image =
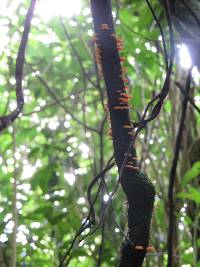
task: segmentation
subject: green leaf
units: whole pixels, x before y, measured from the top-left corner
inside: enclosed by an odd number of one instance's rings
[[[188,199],[193,201],[198,204],[200,203],[200,195],[199,190],[195,189],[197,188],[191,187],[188,190],[188,192],[182,192],[178,194],[177,193],[177,197],[184,199]]]
[[[51,178],[52,178],[53,174],[53,166],[49,165],[44,168],[37,171],[35,175],[33,177],[31,181],[31,184],[33,189],[37,187],[39,185],[42,190],[45,195],[48,191],[48,183]]]
[[[194,255],[191,253],[187,254],[184,254],[182,258],[183,258],[183,262],[189,264],[187,263],[192,264],[194,263]]]
[[[200,161],[198,161],[194,163],[191,169],[188,170],[185,174],[183,178],[182,185],[183,186],[184,186],[190,182],[191,180],[195,178],[199,175],[200,175]]]

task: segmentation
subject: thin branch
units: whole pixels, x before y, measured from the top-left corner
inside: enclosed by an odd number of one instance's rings
[[[105,175],[107,171],[111,169],[115,164],[116,163],[112,163],[113,157],[113,155],[109,160],[104,169],[95,177],[93,179],[90,183],[88,189],[88,200],[90,208],[87,218],[86,218],[81,226],[76,233],[74,238],[71,243],[69,248],[64,255],[61,260],[58,266],[58,267],[62,267],[63,265],[63,264],[71,252],[71,251],[73,248],[75,243],[81,234],[87,229],[91,227],[94,223],[94,208],[93,208],[95,203],[97,199],[97,197],[100,191],[98,190],[96,195],[93,201],[92,200],[90,194],[93,187],[98,181],[101,177]],[[84,235],[86,236],[80,240],[78,241],[80,242],[88,235]],[[91,218],[91,214],[92,216],[92,221]],[[99,187],[100,189],[100,186]]]
[[[187,96],[188,100],[194,109],[199,113],[200,113],[200,108],[198,107],[190,96],[186,94],[185,90],[183,88],[180,83],[176,82],[175,83],[180,90],[182,94],[185,94],[183,95]]]
[[[105,238],[105,223],[103,222],[101,229],[101,243],[99,249],[98,256],[97,267],[101,267],[102,259],[103,249]]]
[[[57,102],[61,103],[64,102],[69,99],[71,99],[71,97],[69,96],[59,99],[56,100],[58,101],[53,101],[49,103],[48,103],[44,106],[40,106],[39,110],[34,110],[30,112],[24,113],[23,112],[22,116],[29,116],[36,113],[39,113],[57,104],[59,103]],[[78,94],[82,92],[82,90],[80,90],[76,92],[73,92],[73,96],[74,95]]]
[[[67,39],[75,56],[76,57],[79,64],[84,75],[92,85],[96,88],[97,86],[98,85],[94,83],[89,76],[84,67],[81,59],[76,49],[71,40],[71,38],[67,30],[67,28],[66,28],[62,18],[60,18],[60,22],[62,26],[65,36]]]
[[[147,41],[151,42],[155,42],[158,40],[152,39],[151,39],[145,36],[140,33],[135,31],[130,27],[129,28],[129,24],[128,26],[120,16],[120,20],[122,24],[122,26],[123,26],[128,30],[139,37]]]
[[[163,86],[161,90],[147,105],[143,114],[141,121],[133,124],[134,127],[142,126],[146,126],[147,123],[151,121],[157,117],[163,105],[163,103],[169,92],[170,86],[170,80],[172,72],[173,66],[175,49],[174,46],[174,38],[172,22],[170,10],[168,0],[164,0],[164,5],[169,29],[170,41],[170,52],[169,65],[165,80]],[[152,106],[152,110],[150,113],[149,117],[145,120],[148,111]],[[153,106],[154,102],[156,104]]]
[[[13,154],[14,162],[13,181],[13,198],[12,202],[13,210],[13,220],[14,224],[12,236],[12,252],[11,263],[11,267],[16,267],[17,263],[17,244],[16,240],[18,224],[18,218],[17,201],[17,174],[16,159],[15,155],[16,149],[16,142],[15,129],[13,126]]]
[[[94,132],[98,133],[100,132],[96,129],[84,124],[84,122],[83,122],[74,116],[66,107],[62,102],[60,102],[56,94],[52,89],[42,77],[38,75],[36,75],[37,78],[40,82],[45,88],[55,101],[64,111],[66,113],[70,115],[74,121],[75,121],[80,124],[84,126],[84,128],[85,128]]]
[[[19,116],[23,108],[24,103],[24,99],[22,87],[23,71],[25,59],[25,53],[27,45],[29,33],[30,31],[31,22],[33,15],[35,7],[36,1],[38,0],[31,0],[31,1],[26,17],[24,25],[24,29],[19,47],[18,54],[17,52],[16,66],[15,73],[16,87],[15,92],[16,90],[16,97],[17,105],[16,109],[9,114],[10,115],[2,116],[0,118],[0,132],[4,129]]]
[[[149,1],[150,0],[146,0],[146,4],[147,3],[152,14],[155,20],[160,31],[160,32],[162,39],[163,46],[164,52],[165,63],[166,67],[166,71],[168,71],[168,54],[166,42],[164,33],[161,25],[151,5]]]
[[[105,170],[106,172],[108,167],[109,168],[108,170],[114,166],[115,164],[116,163],[112,163],[113,157],[114,156],[112,156],[106,165],[105,169],[104,169],[105,171],[100,173],[100,175],[98,175],[95,177],[93,179],[89,184],[88,186],[87,193],[88,202],[91,210],[91,221],[94,222],[95,222],[95,214],[94,207],[93,203],[94,203],[96,202],[92,201],[91,193],[94,186],[102,176],[106,173]]]
[[[183,134],[185,120],[187,108],[188,99],[187,96],[189,93],[191,81],[191,69],[190,69],[187,77],[186,84],[186,88],[185,90],[186,94],[183,100],[182,107],[182,112],[180,120],[179,128],[176,140],[174,152],[174,156],[170,172],[169,186],[168,191],[169,211],[169,218],[168,239],[168,263],[167,267],[172,267],[173,261],[172,262],[173,256],[173,243],[174,213],[175,204],[174,203],[174,196],[173,194],[174,190],[174,186],[176,175],[176,170],[178,162],[181,146]]]

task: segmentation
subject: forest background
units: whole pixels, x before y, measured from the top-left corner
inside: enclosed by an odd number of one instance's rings
[[[88,213],[87,188],[92,179],[100,173],[113,153],[112,142],[108,136],[109,125],[107,121],[105,88],[103,80],[99,77],[94,55],[93,28],[89,1],[80,0],[66,1],[62,0],[52,1],[45,0],[37,2],[29,36],[24,68],[23,89],[25,104],[22,112],[17,120],[0,133],[0,183],[1,187],[0,202],[0,266],[36,266],[51,267],[58,266]],[[168,197],[170,177],[178,135],[184,99],[188,101],[174,186],[174,222],[173,251],[174,267],[200,266],[200,199],[198,178],[200,174],[200,139],[199,135],[200,115],[200,78],[198,62],[199,54],[192,55],[197,66],[192,67],[192,60],[184,41],[184,34],[176,24],[174,30],[174,42],[175,54],[173,70],[170,76],[170,90],[158,117],[149,123],[137,137],[136,144],[140,168],[148,174],[156,188],[156,197],[151,230],[151,243],[155,248],[155,252],[147,254],[144,266],[166,266],[169,217],[169,201]],[[163,39],[158,26],[146,1],[113,0],[113,13],[117,34],[123,39],[124,45],[123,55],[126,59],[125,64],[130,87],[132,122],[139,121],[147,104],[161,89],[166,76],[165,55],[162,44]],[[106,187],[101,191],[95,203],[97,226],[93,233],[79,243],[77,239],[65,265],[70,267],[99,266],[105,267],[117,265],[121,244],[127,229],[127,209],[123,192],[119,187],[111,201],[109,197],[117,183],[117,170],[115,166],[105,174]],[[15,63],[22,34],[29,1],[6,0],[0,2],[0,115],[10,114],[16,107],[15,84]],[[166,40],[166,49],[170,50],[170,36],[162,4],[157,1],[151,1],[151,6],[158,19]],[[182,6],[179,19],[196,39],[198,45],[199,35],[194,23],[194,15],[188,15],[188,8]],[[192,77],[189,94],[185,93],[188,74],[191,70]],[[200,9],[198,1],[192,0],[190,5],[200,15]],[[94,196],[98,191],[98,182],[93,189]],[[79,239],[88,233],[90,229],[86,229],[79,237]]]

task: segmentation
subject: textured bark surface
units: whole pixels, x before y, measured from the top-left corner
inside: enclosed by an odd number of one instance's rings
[[[131,126],[129,112],[129,107],[127,102],[121,100],[127,92],[127,86],[125,83],[127,82],[121,67],[120,60],[118,38],[115,33],[112,15],[112,10],[110,0],[91,0],[92,13],[96,37],[95,37],[99,60],[101,61],[102,70],[108,98],[108,108],[109,108],[114,151],[115,158],[118,169],[120,171],[127,151],[133,138],[135,132],[129,127]],[[126,195],[128,204],[128,230],[127,237],[122,246],[119,267],[127,267],[142,266],[142,263],[146,254],[146,249],[149,244],[149,236],[151,219],[155,194],[154,187],[147,176],[140,172],[137,163],[136,152],[135,147],[132,147],[127,160],[128,164],[126,164],[121,181],[122,188]],[[136,246],[144,247],[142,249],[137,249]]]

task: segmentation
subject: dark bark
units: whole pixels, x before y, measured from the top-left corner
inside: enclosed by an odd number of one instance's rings
[[[146,254],[146,249],[149,244],[149,240],[150,224],[152,213],[155,194],[154,187],[147,176],[138,171],[135,146],[129,150],[129,154],[127,160],[130,164],[125,164],[125,168],[121,170],[123,165],[125,156],[134,137],[134,130],[123,126],[131,126],[128,103],[121,101],[123,94],[126,94],[125,85],[126,81],[123,76],[117,44],[117,38],[115,34],[110,0],[91,0],[92,13],[96,38],[96,44],[99,51],[102,68],[108,99],[108,106],[110,114],[114,153],[117,166],[120,173],[124,172],[121,179],[121,184],[127,198],[128,206],[128,231],[127,238],[124,242],[121,251],[120,267],[137,267],[142,266],[142,263]],[[136,246],[144,247],[141,250],[136,248]],[[127,165],[132,166],[131,168]]]
[[[200,219],[198,216],[200,209],[198,204],[192,201],[188,201],[187,207],[186,211],[192,222],[192,223],[189,228],[192,236],[192,240],[193,244],[196,244],[196,251],[196,262],[199,262],[200,260],[200,248],[196,243],[198,242],[197,241],[200,237]],[[190,146],[188,150],[188,157],[190,165],[190,168],[195,162],[199,161],[200,156],[200,137],[198,137]],[[198,177],[190,182],[193,187],[198,188],[200,189],[200,176],[196,176]]]
[[[23,73],[24,64],[25,60],[25,53],[27,45],[29,33],[30,32],[31,22],[33,15],[36,3],[36,0],[31,0],[30,3],[29,9],[28,9],[24,25],[24,29],[18,51],[16,61],[15,77],[16,83],[16,90],[15,88],[16,94],[16,98],[17,106],[15,110],[13,111],[8,115],[1,117],[0,118],[0,132],[4,129],[12,122],[17,118],[22,111],[24,104],[24,99],[22,87]]]
[[[182,105],[182,110],[179,127],[178,134],[177,134],[175,146],[174,151],[174,155],[170,172],[169,186],[168,191],[169,211],[169,218],[168,239],[168,261],[167,266],[169,267],[173,267],[173,248],[174,228],[174,221],[175,217],[174,213],[175,209],[174,196],[174,187],[176,176],[176,171],[179,158],[179,154],[180,152],[183,134],[185,124],[185,120],[187,108],[188,100],[187,96],[189,93],[191,81],[191,70],[190,68],[188,75],[186,83],[186,87],[185,92],[186,92]]]

